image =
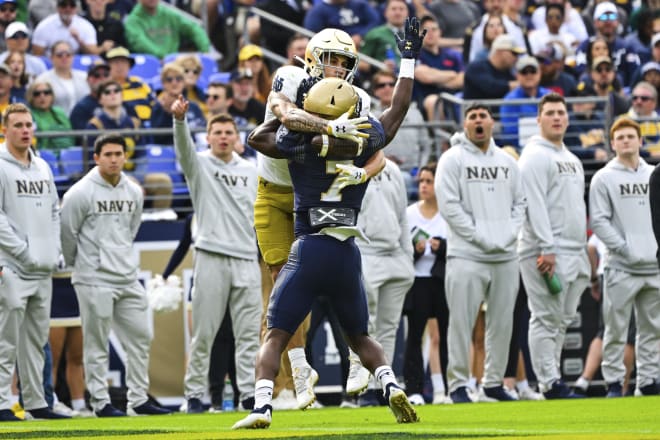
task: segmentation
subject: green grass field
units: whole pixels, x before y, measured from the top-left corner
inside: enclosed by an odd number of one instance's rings
[[[605,399],[598,398],[557,401],[467,404],[463,405],[429,405],[417,408],[422,422],[411,425],[398,425],[386,407],[355,409],[327,408],[304,411],[280,411],[275,413],[272,426],[268,430],[245,431],[231,431],[231,425],[246,413],[189,415],[177,414],[168,416],[109,419],[78,419],[63,421],[38,421],[0,424],[0,439],[74,438],[79,439],[125,438],[146,439],[280,439],[305,438],[341,440],[374,439],[554,439],[606,440],[613,439],[660,439],[660,397]]]

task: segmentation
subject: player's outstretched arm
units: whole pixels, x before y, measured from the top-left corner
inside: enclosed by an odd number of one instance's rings
[[[277,118],[273,118],[257,126],[248,136],[247,141],[248,145],[260,153],[272,158],[280,159],[282,158],[286,158],[277,147],[276,142],[276,133],[281,124]]]
[[[385,129],[386,139],[386,144],[389,144],[396,134],[408,110],[411,100],[414,81],[414,74],[415,62],[419,55],[422,45],[423,40],[427,32],[425,28],[420,35],[419,26],[419,20],[415,17],[407,17],[404,29],[404,38],[402,39],[396,33],[397,44],[401,54],[401,63],[399,75],[393,94],[391,105],[382,113],[379,119]]]

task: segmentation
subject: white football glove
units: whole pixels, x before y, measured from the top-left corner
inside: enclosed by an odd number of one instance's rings
[[[367,117],[349,118],[354,113],[354,105],[349,110],[334,120],[328,121],[327,134],[339,138],[348,139],[359,144],[363,143],[361,138],[368,138],[369,134],[358,131],[364,129],[368,129],[372,127],[371,123],[365,122],[369,119]]]
[[[357,167],[353,165],[345,164],[336,164],[336,168],[338,171],[340,176],[336,179],[339,184],[339,189],[340,191],[347,186],[360,184],[366,182],[367,178],[367,174],[366,169]]]

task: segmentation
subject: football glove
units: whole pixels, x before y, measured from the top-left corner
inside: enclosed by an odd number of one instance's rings
[[[401,54],[401,59],[406,58],[417,59],[421,48],[423,40],[428,30],[424,29],[420,36],[419,29],[420,21],[415,17],[407,17],[404,28],[404,37],[402,40],[396,32],[395,34],[397,41],[397,45]]]
[[[348,111],[332,121],[328,121],[327,134],[339,138],[352,140],[354,142],[361,144],[361,138],[368,138],[370,134],[361,132],[359,130],[372,128],[371,123],[367,122],[369,118],[365,117],[351,118],[354,111],[354,106],[351,106]]]
[[[336,168],[340,175],[337,180],[339,184],[339,189],[340,191],[347,186],[352,185],[357,185],[366,182],[367,178],[367,171],[363,168],[357,167],[353,165],[345,164],[336,164]]]

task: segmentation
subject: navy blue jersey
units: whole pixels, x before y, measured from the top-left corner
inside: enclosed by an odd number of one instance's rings
[[[357,213],[360,209],[366,188],[367,183],[356,185],[351,185],[339,190],[337,179],[339,175],[335,167],[337,163],[352,164],[361,168],[374,153],[385,146],[385,132],[380,122],[372,118],[368,118],[373,127],[367,131],[370,136],[367,144],[361,154],[353,160],[328,160],[318,156],[311,146],[311,140],[314,134],[291,132],[282,125],[277,134],[277,145],[279,150],[289,158],[289,169],[294,189],[294,210],[296,214],[295,236],[317,232],[320,228],[311,226],[308,221],[308,212],[310,208],[351,208]]]

